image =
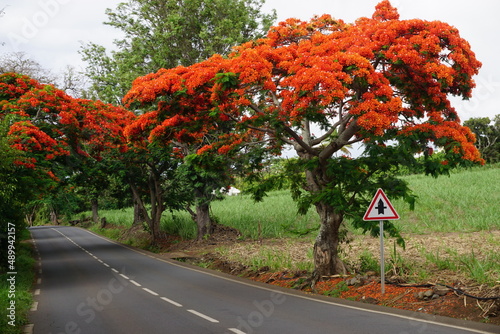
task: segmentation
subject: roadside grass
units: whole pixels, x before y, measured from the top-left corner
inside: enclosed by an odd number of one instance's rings
[[[197,229],[195,224],[188,213],[179,211],[172,213],[168,212],[163,214],[161,221],[161,229],[166,233],[170,235],[177,235],[186,240],[193,239],[196,237]],[[133,224],[133,208],[124,208],[126,209],[114,210],[100,210],[98,215],[102,218],[105,217],[108,224],[118,226],[124,228],[131,228]],[[120,235],[120,231],[107,228],[101,229],[99,224],[92,224],[89,229],[96,233],[104,234],[107,237],[116,240]],[[82,220],[91,216],[91,211],[87,211],[80,214]]]
[[[102,218],[105,217],[108,223],[119,226],[127,227],[131,227],[133,223],[133,207],[126,208],[117,210],[100,210],[98,215]],[[91,211],[86,211],[79,215],[82,220],[86,218],[91,217]]]
[[[465,255],[460,253],[455,249],[451,248],[447,248],[443,251],[428,252],[428,251],[422,248],[422,253],[427,261],[427,264],[436,266],[438,270],[448,270],[456,272],[460,272],[480,284],[494,285],[498,283],[498,279],[500,276],[500,253],[495,250],[487,251],[480,255],[473,249]]]
[[[301,271],[312,272],[314,268],[313,263],[313,258],[312,247],[308,247],[307,251],[297,255],[296,243],[292,241],[281,243],[274,242],[271,240],[264,243],[245,243],[235,247],[222,246],[214,250],[223,256],[228,258],[233,261],[247,265],[251,270],[258,271],[264,268],[271,271]],[[300,241],[312,246],[311,242],[304,240]]]
[[[9,305],[9,285],[7,279],[9,276],[5,273],[0,274],[0,309],[4,311],[0,320],[0,333],[5,334],[19,334],[23,333],[22,326],[28,324],[28,314],[33,302],[31,293],[31,289],[34,281],[34,267],[33,250],[32,245],[21,241],[16,247],[16,270],[15,281],[16,285],[15,298],[15,303],[16,315],[15,326],[12,326],[7,323],[11,320],[6,316]],[[27,230],[22,233],[22,239],[25,240],[31,238]]]

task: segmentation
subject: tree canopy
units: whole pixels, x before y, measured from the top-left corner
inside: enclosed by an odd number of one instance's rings
[[[103,160],[119,156],[128,150],[123,135],[123,128],[134,119],[135,115],[127,110],[97,101],[73,98],[51,85],[42,84],[28,76],[12,73],[0,74],[0,119],[8,128],[6,137],[11,148],[15,149],[13,165],[37,171],[35,179],[41,179],[36,182],[40,187],[36,191],[45,196],[50,189],[55,190],[54,184],[45,182],[49,179],[53,182],[66,181],[78,174],[83,186],[102,185],[93,170],[93,165]]]

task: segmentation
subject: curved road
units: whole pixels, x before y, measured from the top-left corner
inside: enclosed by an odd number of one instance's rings
[[[71,227],[34,227],[31,232],[41,259],[38,283],[35,292],[35,303],[30,317],[36,334],[104,334],[177,333],[183,334],[224,333],[263,333],[312,334],[316,333],[409,334],[431,333],[440,334],[499,333],[499,327],[402,311],[391,315],[392,309],[329,298],[317,297],[255,283],[214,272],[160,259],[151,254],[126,247],[95,235],[83,229]]]

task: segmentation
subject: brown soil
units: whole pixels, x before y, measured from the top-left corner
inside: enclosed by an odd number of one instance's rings
[[[400,263],[386,269],[388,281],[400,284],[385,284],[385,294],[381,294],[380,279],[374,272],[363,273],[356,269],[361,254],[367,251],[371,253],[374,259],[379,259],[379,239],[363,236],[353,236],[350,243],[343,247],[343,257],[352,270],[352,275],[325,278],[314,286],[314,292],[308,282],[309,274],[304,271],[300,272],[287,268],[277,271],[270,271],[268,267],[253,269],[246,264],[251,257],[259,256],[259,250],[269,248],[292,257],[297,262],[312,261],[306,256],[312,245],[312,240],[294,239],[247,241],[240,240],[238,231],[227,227],[218,226],[215,234],[207,240],[199,241],[166,240],[162,245],[162,255],[169,257],[207,266],[223,272],[270,284],[353,300],[420,312],[500,325],[500,299],[478,299],[465,296],[463,292],[469,295],[482,298],[500,297],[500,279],[495,287],[476,283],[464,274],[448,270],[441,270],[425,259],[424,253],[439,254],[442,259],[452,256],[459,256],[473,253],[477,259],[497,250],[500,243],[500,231],[465,233],[455,233],[424,235],[406,235],[406,250],[397,247],[395,254],[393,240],[385,240],[385,258],[400,259]],[[426,300],[419,298],[424,292],[432,290],[435,285],[445,285],[449,287],[445,295]],[[348,287],[346,282],[356,276],[363,282]],[[416,274],[425,271],[428,275],[424,278],[419,278]]]

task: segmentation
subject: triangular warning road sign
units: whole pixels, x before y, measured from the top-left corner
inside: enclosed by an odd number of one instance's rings
[[[379,188],[376,193],[369,206],[363,218],[364,221],[396,220],[399,219],[399,216],[382,189]]]

